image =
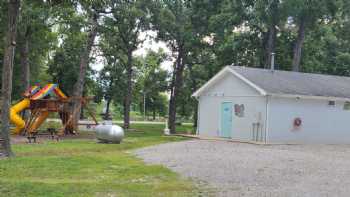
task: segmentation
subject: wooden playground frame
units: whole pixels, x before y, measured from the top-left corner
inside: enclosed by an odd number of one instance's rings
[[[32,128],[34,122],[39,118],[41,113],[58,113],[62,123],[63,127],[58,131],[54,128],[48,128],[48,131],[52,139],[56,138],[58,141],[61,136],[67,135],[74,135],[78,134],[78,125],[97,125],[98,123],[94,113],[89,108],[87,105],[92,98],[93,97],[69,97],[65,99],[45,99],[31,100],[30,107],[29,105],[30,114],[26,120],[25,128],[22,132],[22,134],[27,136],[30,143],[32,141],[36,142],[36,138],[38,134],[38,129],[33,130],[29,129]],[[95,124],[79,124],[79,120],[74,120],[78,112],[80,112],[82,108],[86,109],[87,113],[93,120]],[[80,103],[76,108],[75,103]]]

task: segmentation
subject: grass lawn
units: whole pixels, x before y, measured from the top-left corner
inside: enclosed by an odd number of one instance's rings
[[[0,196],[66,196],[159,196],[196,196],[198,191],[196,187],[191,182],[180,177],[166,168],[161,166],[151,165],[146,165],[139,159],[128,152],[133,149],[166,142],[184,140],[184,138],[178,137],[167,137],[161,136],[163,125],[146,125],[138,124],[131,127],[137,130],[126,134],[128,135],[121,144],[100,144],[90,139],[65,139],[59,142],[48,141],[40,144],[17,144],[13,145],[16,157],[12,159],[8,159],[0,160]],[[189,128],[179,127],[182,129],[191,129]]]

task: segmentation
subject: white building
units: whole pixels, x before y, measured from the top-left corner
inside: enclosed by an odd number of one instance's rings
[[[270,143],[323,143],[327,144],[350,143],[350,77],[345,77],[284,71],[271,70],[243,67],[227,66],[192,95],[199,100],[198,113],[198,123],[197,134],[201,136],[224,137],[244,141],[260,141]]]

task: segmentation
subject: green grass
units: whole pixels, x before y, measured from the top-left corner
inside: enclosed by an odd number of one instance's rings
[[[136,131],[128,132],[124,141],[120,144],[100,144],[90,139],[68,139],[58,142],[53,142],[49,141],[41,144],[18,144],[13,146],[16,157],[11,159],[0,160],[0,196],[75,196],[190,196],[196,196],[198,191],[191,182],[180,177],[176,174],[168,169],[157,165],[147,165],[130,153],[132,149],[138,148],[161,143],[184,140],[184,138],[178,137],[166,137],[161,135],[163,129],[162,125],[140,125],[131,125]]]

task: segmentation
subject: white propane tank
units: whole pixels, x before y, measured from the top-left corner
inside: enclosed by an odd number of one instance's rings
[[[120,126],[114,125],[98,125],[95,127],[96,133],[96,138],[102,142],[116,143],[120,143],[122,140],[124,136],[124,130]]]

